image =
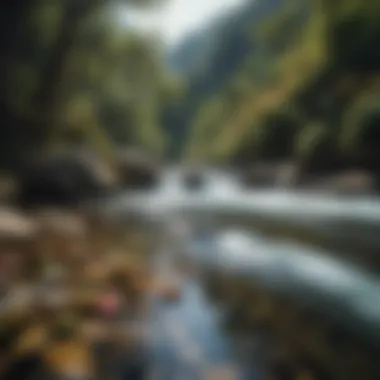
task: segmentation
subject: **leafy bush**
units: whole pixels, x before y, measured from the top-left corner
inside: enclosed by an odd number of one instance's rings
[[[343,120],[343,124],[340,142],[343,149],[346,154],[359,155],[374,153],[378,148],[380,140],[380,97],[377,95],[368,99],[365,98],[348,110],[344,116]]]
[[[293,144],[294,138],[301,125],[301,120],[298,115],[295,114],[294,111],[290,109],[280,110],[271,114],[266,115],[262,120],[261,124],[257,127],[256,134],[256,142],[259,156],[263,158],[286,158],[291,156],[293,151]]]

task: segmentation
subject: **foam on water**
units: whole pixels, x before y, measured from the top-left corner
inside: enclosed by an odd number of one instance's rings
[[[352,198],[348,199],[330,196],[324,196],[307,193],[296,192],[285,189],[277,189],[261,191],[249,191],[242,189],[231,174],[219,172],[210,172],[206,177],[205,187],[196,192],[190,192],[185,189],[182,183],[183,173],[178,169],[174,169],[165,173],[160,186],[157,190],[137,193],[128,193],[113,201],[113,207],[117,210],[133,209],[152,214],[171,212],[199,211],[210,214],[227,213],[239,213],[243,215],[255,215],[259,214],[270,217],[306,221],[315,221],[326,220],[330,221],[353,220],[357,222],[380,223],[380,198]]]

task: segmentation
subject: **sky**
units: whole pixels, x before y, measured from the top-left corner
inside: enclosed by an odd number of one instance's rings
[[[245,2],[245,0],[168,0],[160,8],[148,11],[141,11],[126,9],[120,13],[123,22],[134,27],[143,32],[153,33],[157,36],[159,35],[167,46],[172,47],[176,45],[187,35],[201,28],[222,14],[237,7]]]

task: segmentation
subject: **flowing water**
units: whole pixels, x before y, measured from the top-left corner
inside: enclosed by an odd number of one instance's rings
[[[368,256],[371,263],[376,262],[380,249],[380,200],[373,197],[343,198],[306,193],[299,193],[285,189],[262,191],[249,191],[241,188],[233,174],[214,171],[206,172],[204,187],[198,191],[188,191],[183,187],[181,169],[167,170],[158,189],[136,194],[129,193],[109,204],[110,212],[119,212],[126,216],[133,215],[160,227],[165,234],[158,258],[162,269],[175,274],[171,261],[174,255],[187,255],[204,267],[221,268],[236,276],[259,281],[274,292],[288,296],[299,302],[304,303],[338,321],[380,346],[380,282],[376,272],[368,271]],[[220,310],[204,297],[199,274],[184,279],[182,300],[178,304],[168,305],[155,301],[152,324],[155,340],[152,346],[156,365],[157,379],[197,379],[218,378],[217,371],[223,371],[233,379],[259,379],[257,360],[252,356],[248,366],[219,322]],[[352,258],[363,257],[365,252],[366,260],[355,262]]]

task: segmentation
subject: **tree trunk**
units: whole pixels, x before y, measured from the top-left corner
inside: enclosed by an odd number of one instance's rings
[[[0,102],[7,102],[9,86],[8,77],[9,79],[9,70],[13,65],[17,50],[24,35],[24,27],[30,13],[34,6],[34,2],[31,0],[7,0],[3,6],[1,12],[2,12],[0,24],[0,52],[1,56],[0,65]]]
[[[86,18],[101,2],[101,0],[83,0],[79,1],[75,0],[70,0],[65,7],[58,39],[52,48],[43,71],[40,88],[36,93],[33,100],[33,104],[37,113],[41,118],[41,128],[46,135],[48,140],[55,134],[56,120],[60,104],[60,93],[67,59],[74,44],[81,24]]]

